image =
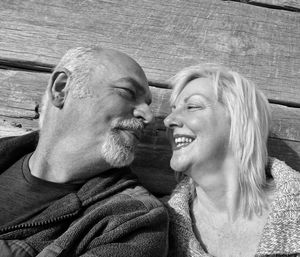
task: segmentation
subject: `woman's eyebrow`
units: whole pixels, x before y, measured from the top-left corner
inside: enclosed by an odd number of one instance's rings
[[[212,100],[203,94],[201,93],[196,93],[194,94],[193,94],[189,96],[187,96],[184,100],[185,103],[191,98],[194,96],[199,96],[205,99],[205,100],[210,102]]]

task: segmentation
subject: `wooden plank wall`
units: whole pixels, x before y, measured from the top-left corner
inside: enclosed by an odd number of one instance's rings
[[[273,127],[269,140],[269,148],[270,154],[284,160],[295,169],[300,170],[300,84],[300,6],[298,1],[271,0],[243,1],[197,0],[170,0],[166,1],[154,0],[108,0],[104,1],[96,0],[77,1],[73,0],[1,0],[0,12],[0,137],[25,133],[37,129],[39,104],[52,68],[67,49],[78,46],[99,45],[120,50],[135,58],[143,67],[150,81],[153,95],[153,110],[155,114],[155,123],[148,128],[140,145],[133,167],[143,183],[152,191],[159,194],[169,193],[175,184],[173,173],[169,167],[170,149],[165,136],[165,131],[162,121],[169,111],[168,102],[170,90],[166,88],[165,80],[184,67],[205,62],[220,63],[240,72],[253,81],[267,96],[272,106],[273,120]]]

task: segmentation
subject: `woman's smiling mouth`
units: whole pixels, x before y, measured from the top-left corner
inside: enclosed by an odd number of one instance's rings
[[[187,146],[196,139],[195,138],[195,137],[190,136],[186,135],[174,135],[174,145],[173,150],[177,150]]]

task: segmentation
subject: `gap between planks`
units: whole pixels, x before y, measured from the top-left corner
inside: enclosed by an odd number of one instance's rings
[[[249,0],[223,0],[221,1],[228,2],[237,2],[243,4],[247,4],[256,6],[264,8],[279,10],[294,12],[300,12],[300,8],[296,7],[297,6],[293,6],[282,4],[284,5],[278,5],[270,3],[267,3],[271,1],[267,1]]]
[[[39,62],[35,62],[23,60],[15,59],[0,58],[0,69],[9,70],[14,70],[30,72],[38,72],[51,73],[56,65],[52,64],[51,64]],[[300,108],[300,103],[294,102],[285,101],[273,99],[267,98],[270,103],[281,105],[287,107]],[[163,82],[157,81],[151,81],[150,79],[149,84],[150,86],[158,88],[162,88],[167,89],[171,87],[167,84]],[[224,1],[228,1],[239,2],[241,1],[235,0],[221,0]]]

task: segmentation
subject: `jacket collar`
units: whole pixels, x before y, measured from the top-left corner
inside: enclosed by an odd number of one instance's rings
[[[71,193],[53,203],[39,215],[32,219],[31,222],[38,223],[43,223],[52,220],[56,220],[59,218],[65,218],[71,215],[76,215],[82,207],[86,207],[100,200],[120,192],[124,189],[137,184],[137,179],[131,172],[129,167],[111,169],[101,173],[96,177],[92,178],[83,184],[83,186],[79,189],[77,193]],[[39,137],[39,132],[37,131],[21,136],[2,138],[0,140],[0,174],[23,156],[35,150]]]
[[[98,176],[91,179],[84,184],[78,192],[77,194],[79,198],[82,202],[83,206],[89,205],[95,202],[116,194],[122,191],[126,188],[131,187],[138,184],[136,176],[132,174],[130,167],[124,167],[122,168],[114,168],[101,173]]]
[[[101,173],[96,177],[92,178],[85,183],[78,192],[78,198],[84,206],[92,203],[98,200],[111,194],[115,194],[116,193],[124,188],[137,183],[136,178],[131,172],[130,167],[118,168],[120,169],[115,168]],[[0,174],[23,156],[29,153],[34,151],[37,145],[39,138],[39,131],[35,131],[21,136],[9,137],[0,139]]]

